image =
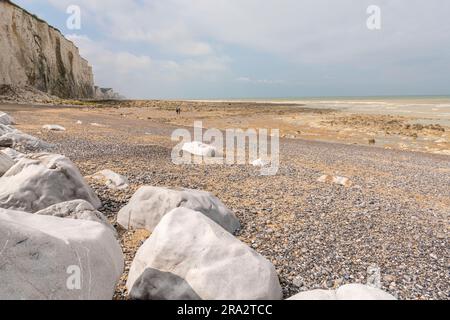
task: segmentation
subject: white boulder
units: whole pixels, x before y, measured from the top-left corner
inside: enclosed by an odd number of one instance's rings
[[[336,300],[336,292],[333,290],[329,290],[317,289],[315,290],[305,291],[291,297],[286,300]]]
[[[21,150],[26,150],[35,151],[41,149],[45,149],[51,147],[51,145],[35,137],[21,132],[15,129],[14,131],[3,134],[0,138],[0,147],[10,147]]]
[[[95,208],[99,208],[101,204],[97,196],[87,184],[74,164],[67,158],[60,155],[42,153],[28,156],[22,159],[7,171],[0,179],[0,208],[20,210],[27,212],[36,212],[58,203],[67,201],[80,199],[85,200],[92,204]]]
[[[48,125],[44,125],[42,128],[49,131],[65,131],[67,130],[63,127],[59,125],[55,125],[47,124]]]
[[[130,200],[128,204],[119,211],[117,221],[121,225],[125,228],[136,228],[134,229],[144,228],[151,232],[165,215],[172,210],[179,207],[186,208],[200,212],[220,225],[232,234],[240,227],[240,223],[234,214],[217,198],[208,192],[197,190],[184,189],[176,190],[158,187],[144,186],[137,191]]]
[[[208,157],[214,157],[218,156],[218,153],[215,147],[196,141],[192,141],[194,142],[185,143],[182,148],[182,150],[194,155]]]
[[[349,284],[340,287],[336,290],[314,290],[302,292],[288,299],[289,300],[396,300],[396,298],[390,294],[380,289],[372,287],[367,285],[359,284]]]
[[[129,187],[129,183],[126,177],[125,177],[110,170],[106,169],[96,173],[90,177],[92,178],[92,179],[101,181],[102,182],[109,188],[115,190],[121,190],[125,189]]]
[[[127,283],[127,287],[133,299],[169,299],[174,296],[186,296],[190,298],[196,297],[206,300],[277,300],[282,298],[282,293],[275,267],[270,262],[236,238],[202,213],[183,208],[178,208],[165,215],[150,237],[138,251],[132,264]],[[163,283],[162,289],[153,285]],[[160,295],[156,297],[151,295],[156,291]]]
[[[7,125],[11,125],[15,124],[14,119],[12,117],[5,113],[0,111],[0,124]]]
[[[338,300],[397,300],[394,296],[380,289],[371,286],[360,284],[349,284],[340,287],[336,291],[336,296]]]
[[[73,200],[70,201],[59,203],[51,206],[45,209],[36,212],[36,214],[41,215],[46,215],[64,218],[79,219],[97,222],[101,223],[110,228],[117,237],[117,232],[106,217],[102,213],[98,211],[88,202],[84,200]]]
[[[0,300],[107,300],[112,299],[116,284],[122,275],[124,264],[123,255],[120,245],[109,230],[102,224],[89,221],[66,219],[48,216],[37,215],[16,211],[0,209],[0,253],[1,257],[0,280]]]
[[[3,134],[14,132],[18,132],[18,130],[8,125],[5,125],[0,123],[0,136],[5,135]]]
[[[186,281],[182,278],[170,272],[165,272],[150,268],[146,268],[144,271],[135,282],[129,295],[131,299],[136,300],[202,300]]]
[[[6,155],[10,158],[15,162],[16,162],[25,157],[26,155],[14,149],[10,148],[6,148],[1,150],[0,151],[0,152]]]
[[[50,148],[51,145],[33,136],[24,133],[6,124],[0,123],[0,147],[11,147],[17,149],[24,150],[37,151],[35,150]]]
[[[14,165],[14,161],[9,156],[4,153],[0,152],[0,176],[1,176],[5,173]]]

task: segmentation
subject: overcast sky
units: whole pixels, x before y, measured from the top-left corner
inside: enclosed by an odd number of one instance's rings
[[[269,98],[282,97],[450,94],[450,0],[197,0],[14,0],[20,5],[57,27],[79,47],[81,53],[93,66],[96,82],[99,86],[110,87],[130,98]],[[66,12],[69,5],[78,5],[81,10],[81,30],[69,30],[65,22],[69,16]],[[369,16],[366,11],[371,4],[381,7],[381,30],[368,30],[366,23]]]

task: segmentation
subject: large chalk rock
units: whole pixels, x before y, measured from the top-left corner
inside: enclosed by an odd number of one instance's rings
[[[74,299],[91,300],[104,300],[113,298],[115,287],[123,271],[124,262],[121,247],[108,228],[99,223],[82,220],[65,219],[0,209],[0,284],[0,300],[10,299],[41,300],[70,300]]]
[[[15,149],[31,151],[46,149],[51,147],[51,145],[35,137],[21,132],[15,129],[14,131],[3,134],[0,138],[0,147],[11,147]]]
[[[359,284],[348,284],[350,285],[345,285],[341,287],[336,290],[336,296],[338,300],[397,300],[394,296],[380,289],[372,287],[367,285]]]
[[[196,141],[192,141],[194,142],[185,143],[182,148],[182,150],[194,155],[208,157],[216,157],[218,154],[217,150],[215,147]]]
[[[92,179],[99,181],[103,183],[109,188],[115,190],[122,190],[128,188],[129,186],[127,178],[110,170],[106,169],[98,172],[91,176]]]
[[[180,207],[186,208],[203,213],[203,214],[216,222],[231,233],[235,232],[240,226],[239,222],[236,217],[218,198],[207,192],[196,190],[184,189],[176,190],[164,188],[146,186],[140,188],[133,196],[128,204],[119,211],[117,222],[125,228],[143,228],[152,231],[160,221],[162,217],[173,209]]]
[[[42,128],[48,131],[66,131],[66,130],[63,126],[52,124],[47,124],[46,126],[45,124]]]
[[[302,292],[288,299],[289,300],[396,300],[396,298],[388,293],[380,289],[365,285],[361,284],[350,284],[339,287],[337,290],[314,290]]]
[[[0,136],[5,135],[3,134],[14,132],[18,132],[18,130],[8,125],[7,125],[0,123]]]
[[[12,117],[5,113],[0,111],[0,124],[7,125],[11,125],[15,124],[14,119]]]
[[[80,199],[85,200],[92,204],[95,208],[99,208],[101,204],[97,196],[87,184],[74,164],[66,157],[60,155],[43,153],[28,156],[22,159],[12,167],[0,178],[0,208],[21,210],[27,212],[36,212],[58,203],[67,201]]]
[[[14,160],[9,157],[9,156],[2,152],[0,152],[0,176],[1,176],[9,170],[14,164]]]
[[[116,230],[114,228],[108,220],[102,213],[98,211],[88,202],[84,200],[73,200],[71,201],[63,202],[51,206],[45,209],[36,212],[36,214],[41,215],[46,215],[59,217],[64,218],[79,219],[97,222],[101,223],[111,229],[115,236],[117,236]]]
[[[6,148],[1,150],[0,151],[0,152],[6,155],[10,158],[15,162],[17,162],[21,159],[25,157],[25,154],[22,153],[14,149],[10,148]]]
[[[138,251],[132,264],[127,283],[127,287],[134,299],[170,299],[174,297],[198,298],[209,300],[221,299],[226,300],[260,300],[281,299],[282,293],[277,274],[273,265],[267,260],[232,235],[202,213],[183,208],[178,208],[165,215],[150,237]]]
[[[2,124],[0,122],[0,147],[20,149],[19,150],[33,151],[45,149],[51,147],[51,145],[33,136],[24,133],[8,125]]]
[[[169,272],[165,272],[150,268],[147,268],[135,282],[129,295],[131,299],[136,300],[202,300],[184,279]]]
[[[333,290],[329,290],[317,289],[315,290],[305,291],[291,297],[286,300],[336,300],[336,292]]]

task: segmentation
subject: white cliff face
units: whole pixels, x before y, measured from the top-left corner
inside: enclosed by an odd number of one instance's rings
[[[111,88],[101,88],[97,86],[95,86],[94,89],[94,98],[100,100],[122,100],[125,98],[116,92]]]
[[[6,0],[0,0],[0,84],[19,86],[32,86],[44,92],[63,98],[94,98],[94,83],[92,70],[87,61],[80,56],[78,49],[72,42],[68,40],[57,30],[35,16]]]

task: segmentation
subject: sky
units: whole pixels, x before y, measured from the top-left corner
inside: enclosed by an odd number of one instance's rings
[[[15,0],[14,2],[42,18],[57,28],[78,46],[81,54],[93,67],[96,84],[105,87],[111,87],[128,98],[159,99],[293,98],[298,97],[331,96],[450,95],[450,0],[191,0]],[[71,4],[80,7],[80,28],[68,28],[67,21],[71,15],[66,12]],[[380,9],[379,29],[368,28],[367,21],[374,21],[373,11],[366,12],[372,4]]]

